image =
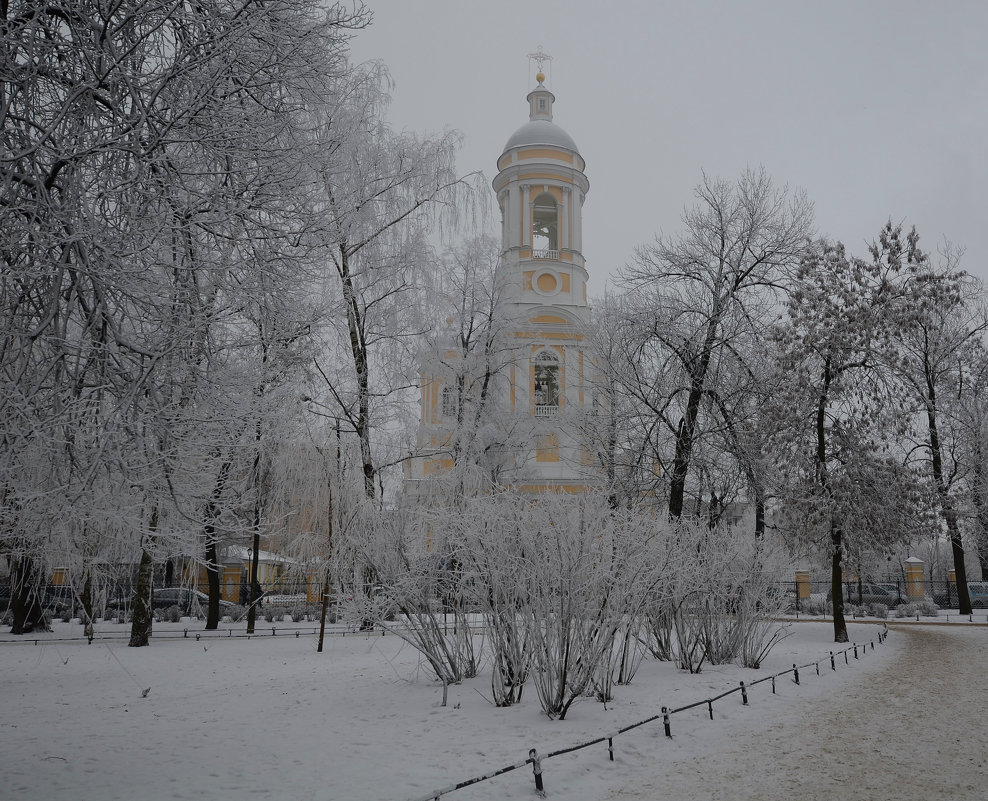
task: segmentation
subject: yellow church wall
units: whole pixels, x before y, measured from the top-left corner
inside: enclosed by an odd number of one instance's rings
[[[557,463],[560,461],[559,450],[558,435],[554,433],[543,436],[538,439],[536,451],[536,461],[544,463]]]
[[[423,462],[423,472],[426,476],[447,471],[453,467],[453,458],[428,459]]]
[[[562,492],[568,494],[582,494],[593,488],[589,485],[585,484],[552,484],[545,483],[541,484],[526,484],[513,486],[512,489],[527,494],[542,494],[550,492]]]
[[[585,384],[584,375],[584,355],[583,351],[578,351],[578,358],[579,389],[578,394],[579,403],[581,407],[584,405],[584,392],[583,388]]]
[[[523,271],[523,289],[527,290],[529,291],[533,289],[533,281],[535,273],[534,271]]]
[[[498,159],[497,164],[499,172],[517,161],[539,158],[548,158],[568,162],[573,165],[581,172],[585,170],[586,163],[582,157],[553,149],[540,149],[530,148],[513,153],[509,152]]]
[[[564,161],[570,164],[575,164],[576,157],[564,151],[546,148],[532,148],[518,151],[517,158],[519,161],[533,159],[554,159]]]
[[[519,181],[527,182],[533,184],[530,188],[530,197],[533,201],[537,195],[547,192],[555,197],[557,202],[561,202],[563,198],[563,191],[562,187],[552,184],[544,183],[547,181],[556,181],[560,180],[558,175],[550,173],[528,173],[519,177]]]
[[[544,315],[538,315],[531,318],[529,322],[537,324],[556,324],[569,325],[570,321],[563,317],[555,315],[546,314]]]
[[[581,333],[559,332],[516,331],[513,335],[517,338],[525,338],[529,339],[536,338],[558,340],[564,340],[581,341],[584,337]]]

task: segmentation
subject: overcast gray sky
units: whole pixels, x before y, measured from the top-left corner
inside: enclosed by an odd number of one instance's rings
[[[541,45],[552,57],[547,84],[556,96],[554,120],[574,138],[586,162],[591,187],[584,209],[584,246],[594,296],[602,293],[606,279],[630,259],[635,248],[661,231],[674,232],[702,174],[734,180],[746,166],[764,166],[776,182],[803,188],[815,205],[818,232],[843,241],[854,255],[861,255],[887,219],[916,226],[927,249],[934,250],[946,240],[966,248],[963,267],[988,281],[988,4],[987,0],[887,1],[869,0],[704,2],[544,0],[368,0],[375,22],[353,40],[357,60],[382,59],[395,81],[390,118],[394,126],[432,132],[453,127],[464,135],[460,171],[482,170],[492,179],[506,139],[527,120],[526,94],[534,85],[535,68],[526,57]]]

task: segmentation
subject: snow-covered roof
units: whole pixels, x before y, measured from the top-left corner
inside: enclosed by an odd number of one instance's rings
[[[556,124],[548,120],[536,119],[528,122],[515,131],[508,140],[504,148],[505,152],[516,147],[534,145],[546,145],[560,147],[579,152],[576,144],[572,137]]]

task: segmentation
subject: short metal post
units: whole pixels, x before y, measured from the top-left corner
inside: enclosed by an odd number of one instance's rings
[[[845,649],[844,651],[845,661],[845,665],[849,664],[848,651],[848,649]]]
[[[608,737],[608,742],[609,760],[614,761],[613,737]]]
[[[820,674],[819,662],[818,661],[815,665],[816,671],[816,675],[819,676]]]
[[[536,791],[540,797],[544,797],[545,794],[543,786],[541,760],[537,753],[536,749],[532,748],[529,752],[529,758],[533,765],[533,771]]]
[[[663,721],[665,736],[671,738],[671,732],[670,717],[668,712],[667,707],[663,706],[662,709]]]
[[[854,654],[854,658],[857,659],[859,658],[858,652],[858,648],[856,643],[854,643],[853,646]]]
[[[771,678],[772,686],[772,691],[774,695],[776,692],[776,686],[775,677],[774,674]]]
[[[836,670],[835,663],[834,653],[830,650],[830,661],[832,669],[832,670]]]
[[[800,684],[798,669],[796,665],[794,663],[793,668],[794,681],[796,685]]]
[[[746,687],[744,681],[741,681],[740,684],[743,705],[748,705],[748,699]]]
[[[712,722],[713,718],[712,701],[708,700],[707,702],[708,706],[709,717]]]

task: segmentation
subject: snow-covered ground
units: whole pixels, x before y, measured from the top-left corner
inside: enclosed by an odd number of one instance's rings
[[[450,689],[447,707],[441,707],[442,692],[414,650],[392,634],[352,634],[330,637],[319,655],[311,624],[283,624],[276,637],[267,623],[255,637],[195,637],[202,621],[158,625],[150,648],[126,648],[127,625],[99,624],[100,634],[119,638],[84,641],[79,624],[56,624],[52,635],[0,636],[0,796],[23,799],[219,799],[252,797],[285,799],[416,799],[431,791],[524,760],[530,747],[544,754],[592,739],[670,708],[702,700],[761,677],[820,660],[820,676],[814,667],[801,669],[799,687],[787,676],[751,687],[746,707],[737,692],[715,703],[712,722],[706,706],[672,716],[669,740],[660,720],[616,737],[613,762],[604,743],[542,762],[547,796],[576,801],[627,798],[782,798],[757,791],[792,744],[797,774],[813,757],[825,775],[829,764],[848,781],[874,781],[874,767],[899,746],[895,732],[873,754],[869,731],[859,733],[855,715],[884,689],[899,698],[895,678],[904,675],[917,698],[949,695],[949,683],[929,674],[953,647],[986,683],[988,630],[983,626],[894,626],[885,644],[878,644],[878,621],[851,623],[851,640],[876,644],[831,671],[832,624],[799,621],[758,672],[731,666],[707,666],[699,676],[681,673],[670,664],[646,659],[631,685],[616,688],[616,699],[605,706],[589,698],[575,704],[563,722],[546,719],[530,687],[520,705],[500,710],[490,703],[489,672]],[[443,797],[456,801],[532,798],[535,792],[530,765]],[[927,686],[907,674],[919,632],[935,632],[935,658],[922,663]],[[849,775],[835,764],[862,747],[871,755],[863,767],[872,777]],[[933,713],[917,707],[915,719],[898,725],[902,740],[915,739]],[[985,727],[964,733],[984,755]],[[915,796],[878,790],[859,797],[911,799]],[[973,750],[969,774],[988,780]],[[984,694],[965,700],[968,709],[983,710]],[[983,798],[982,789],[967,797],[959,784],[950,798]],[[944,731],[942,755],[959,732]],[[907,719],[914,712],[898,704],[893,711]],[[793,791],[777,774],[779,790]]]

